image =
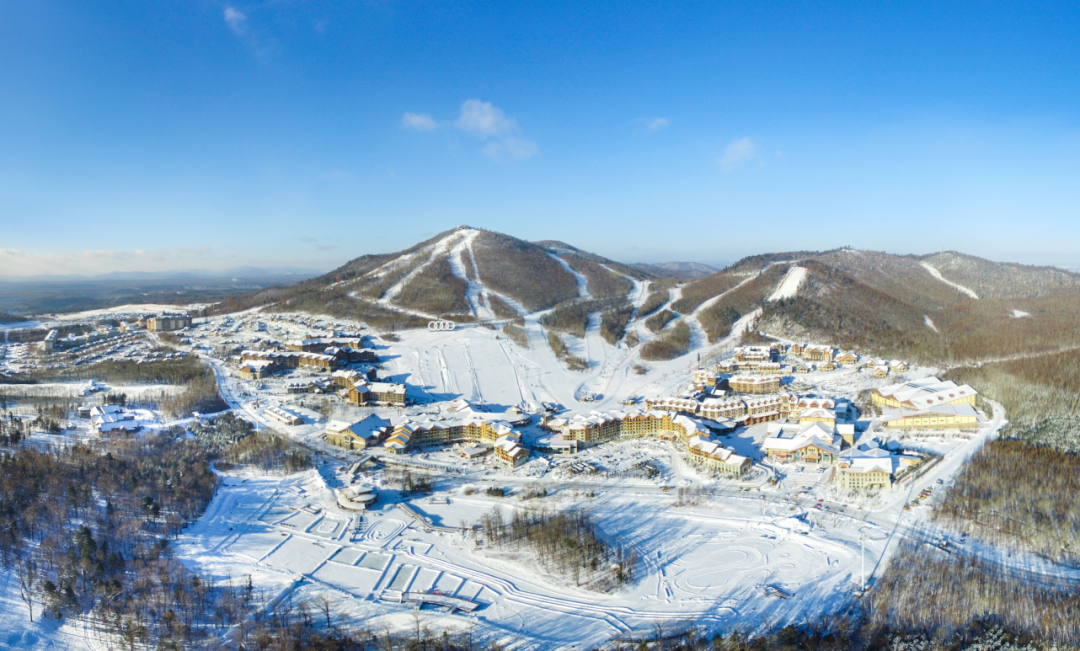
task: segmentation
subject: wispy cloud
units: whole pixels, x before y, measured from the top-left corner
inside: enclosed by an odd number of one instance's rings
[[[406,112],[402,118],[401,124],[403,128],[421,131],[431,131],[437,129],[439,125],[429,114],[421,114]]]
[[[643,121],[646,129],[651,132],[654,132],[668,127],[671,123],[668,118],[660,117],[647,119]]]
[[[235,6],[227,5],[223,11],[223,20],[230,31],[260,60],[266,60],[274,53],[277,47],[277,42],[274,37],[252,26],[249,16]]]
[[[725,149],[718,161],[722,170],[726,172],[732,171],[742,166],[757,157],[757,147],[750,137],[746,137],[737,140],[729,144]]]
[[[530,158],[538,153],[538,148],[536,144],[530,141],[513,137],[505,137],[505,138],[487,143],[481,151],[485,155],[498,160],[504,160],[508,159],[519,160]]]
[[[502,110],[487,102],[472,99],[462,103],[460,115],[454,126],[463,131],[484,139],[516,132],[519,130],[516,120],[507,117]]]
[[[338,249],[337,245],[331,244],[319,244],[319,238],[308,236],[298,236],[297,239],[303,243],[312,245],[316,249],[320,251],[332,251]]]
[[[227,6],[224,10],[224,20],[227,25],[233,32],[239,36],[244,36],[247,32],[247,16],[237,9],[231,6]]]
[[[453,125],[458,129],[487,142],[481,150],[483,154],[497,160],[523,160],[539,154],[537,143],[520,136],[520,129],[515,119],[507,117],[502,110],[490,103],[475,99],[469,99],[462,104],[459,116]]]
[[[524,160],[540,153],[536,143],[523,137],[516,120],[507,116],[504,111],[490,103],[475,99],[463,101],[457,120],[443,124],[485,142],[480,153],[497,160]],[[403,128],[420,131],[434,131],[443,125],[427,114],[405,112],[401,123]]]

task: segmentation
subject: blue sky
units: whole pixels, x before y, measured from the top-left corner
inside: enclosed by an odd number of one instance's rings
[[[359,254],[395,250],[462,223],[532,239],[559,239],[623,261],[728,261],[763,251],[851,246],[905,253],[954,249],[1004,260],[1080,266],[1080,3],[955,2],[823,3],[488,2],[131,2],[68,3],[27,1],[0,4],[0,275],[273,265],[328,269]]]

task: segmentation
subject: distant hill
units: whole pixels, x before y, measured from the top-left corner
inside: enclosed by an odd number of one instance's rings
[[[808,270],[807,277],[795,298],[766,303],[757,327],[791,339],[819,340],[871,354],[900,356],[935,363],[1001,358],[1080,345],[1080,275],[1056,269],[996,262],[956,253],[942,253],[925,256],[905,256],[879,252],[842,249],[805,256],[797,263]]]
[[[529,242],[507,235],[463,226],[440,234],[398,253],[362,256],[325,275],[287,287],[270,288],[222,303],[218,309],[228,311],[263,305],[276,309],[309,311],[362,320],[378,328],[418,327],[437,317],[464,322],[505,319],[552,308],[562,303],[585,297],[626,296],[635,281],[652,277],[622,264],[557,241]]]
[[[630,267],[641,272],[660,278],[669,278],[679,280],[691,280],[707,276],[715,273],[719,270],[704,264],[693,262],[668,262],[655,264],[640,263],[632,264]]]

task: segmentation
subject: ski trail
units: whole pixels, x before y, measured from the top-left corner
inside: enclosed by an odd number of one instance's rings
[[[546,254],[558,262],[563,268],[574,276],[577,282],[579,297],[584,298],[590,298],[591,296],[587,286],[588,284],[587,278],[582,274],[573,269],[566,261],[552,253]]]
[[[932,330],[936,333],[939,332],[934,323],[928,315],[924,315],[924,323]]]
[[[603,264],[599,264],[599,266],[613,274],[620,276],[630,281],[633,285],[630,291],[627,295],[627,298],[635,308],[635,313],[644,303],[647,297],[648,288],[651,283],[648,281],[640,281],[630,276],[621,273]]]
[[[808,270],[804,267],[793,266],[785,276],[778,289],[771,294],[766,301],[775,301],[796,296],[798,289],[805,280]]]
[[[925,262],[920,262],[920,265],[926,269],[934,278],[950,286],[973,299],[979,299],[978,295],[973,290],[948,280],[943,277],[939,270]]]
[[[470,279],[466,271],[462,256],[463,251],[470,248],[471,242],[479,235],[479,231],[473,231],[460,240],[450,251],[449,261],[453,275],[467,282],[466,297],[473,315],[480,319],[491,319],[495,317],[479,298],[483,290],[482,285]]]

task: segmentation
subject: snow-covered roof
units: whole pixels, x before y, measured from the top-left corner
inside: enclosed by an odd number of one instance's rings
[[[900,384],[890,385],[876,389],[878,394],[894,399],[901,403],[907,403],[910,407],[918,409],[925,409],[935,405],[943,404],[979,394],[976,390],[968,385],[958,385],[951,381],[943,381],[933,377],[930,377]]]
[[[765,440],[761,446],[763,450],[775,450],[789,452],[801,449],[813,445],[818,448],[838,455],[840,451],[841,439],[820,422],[815,422],[800,428],[796,433],[786,428],[781,428],[779,432]]]

